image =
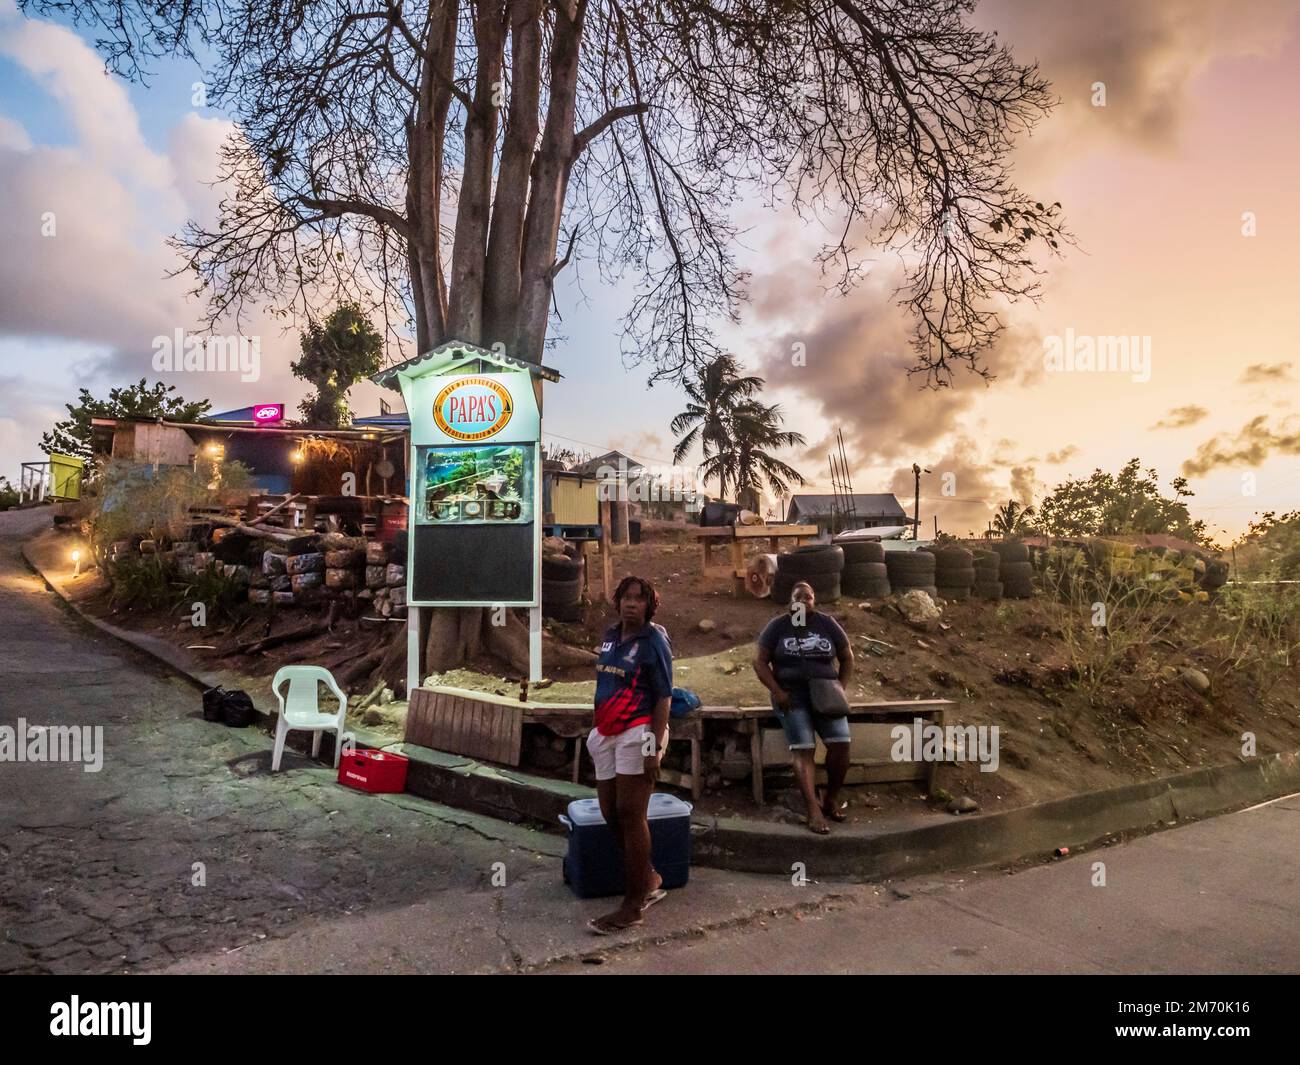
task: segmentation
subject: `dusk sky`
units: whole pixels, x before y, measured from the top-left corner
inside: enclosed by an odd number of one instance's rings
[[[894,260],[881,256],[863,284],[847,297],[830,294],[812,257],[837,220],[803,220],[754,196],[744,215],[744,263],[754,274],[742,324],[723,336],[811,445],[786,457],[810,478],[809,491],[826,491],[827,441],[842,427],[857,491],[895,491],[910,510],[912,461],[934,471],[922,483],[922,521],[960,535],[983,527],[996,501],[1038,502],[1054,483],[1139,457],[1162,477],[1187,476],[1196,495],[1191,510],[1226,542],[1257,513],[1300,508],[1300,364],[1295,324],[1300,238],[1300,6],[1292,0],[1138,3],[1121,0],[985,0],[975,19],[1010,43],[1019,60],[1038,59],[1061,103],[1016,154],[1016,181],[1041,201],[1059,201],[1078,244],[1047,265],[1040,303],[1008,307],[1006,335],[987,360],[995,381],[960,375],[950,390],[926,391],[907,378],[909,324],[890,299],[897,277]],[[161,63],[147,88],[108,77],[88,38],[61,24],[25,18],[0,0],[0,473],[17,482],[20,461],[42,459],[38,441],[83,385],[96,395],[153,373],[152,338],[198,325],[199,307],[185,299],[186,280],[163,277],[177,260],[163,242],[192,216],[211,218],[219,192],[207,186],[229,121],[190,102],[197,68]],[[636,278],[605,284],[590,264],[566,275],[559,296],[561,341],[547,359],[565,378],[546,392],[545,430],[552,441],[594,453],[615,447],[653,464],[671,461],[670,420],[683,404],[681,390],[665,382],[647,390],[648,368],[622,365],[618,325]],[[295,406],[305,388],[288,373],[298,333],[266,318],[244,329],[262,337],[262,380],[246,385],[234,374],[164,374],[187,399],[210,398],[215,410],[277,400]],[[1068,337],[1150,337],[1150,374],[1049,371],[1044,368],[1045,340]],[[352,392],[355,413],[376,413],[381,390],[365,384]],[[940,496],[941,474],[955,474],[953,497]],[[794,344],[805,345],[806,366],[790,361]],[[55,236],[41,234],[47,211],[56,217]],[[1105,83],[1105,106],[1093,106],[1096,82]]]

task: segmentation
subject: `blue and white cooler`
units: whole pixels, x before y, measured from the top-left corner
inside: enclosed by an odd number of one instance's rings
[[[624,892],[624,875],[620,849],[602,815],[596,798],[574,800],[560,820],[568,830],[568,847],[563,866],[564,880],[579,897],[586,898],[620,895]],[[691,849],[691,804],[671,795],[656,793],[651,795],[648,806],[648,819],[651,831],[652,863],[663,880],[663,888],[670,889],[684,886],[688,880]]]

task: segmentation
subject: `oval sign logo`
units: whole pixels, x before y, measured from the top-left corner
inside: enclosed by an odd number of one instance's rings
[[[261,404],[253,407],[253,420],[260,422],[281,420],[283,408],[281,404]]]
[[[495,435],[508,424],[513,413],[513,405],[509,391],[500,382],[484,377],[463,377],[450,382],[438,393],[433,405],[433,415],[437,428],[447,436],[460,441],[478,441]]]

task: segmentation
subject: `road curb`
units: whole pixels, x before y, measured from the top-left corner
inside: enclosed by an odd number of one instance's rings
[[[780,825],[756,827],[739,819],[717,819],[696,840],[696,860],[741,871],[789,874],[794,863],[802,863],[807,876],[849,876],[875,880],[1048,857],[1060,846],[1076,851],[1131,834],[1141,834],[1228,812],[1300,791],[1300,753],[1286,752],[1245,760],[1238,764],[1209,767],[1166,778],[1079,794],[1007,811],[959,818],[886,834],[838,829],[828,836],[816,837],[801,827]]]
[[[1059,846],[1078,850],[1130,834],[1142,834],[1233,811],[1300,790],[1300,752],[1282,752],[1139,783],[1079,794],[1003,812],[962,816],[921,827],[885,832],[840,825],[828,836],[816,836],[801,825],[758,823],[736,818],[696,818],[693,827],[693,863],[722,869],[789,876],[797,864],[809,878],[844,877],[878,880],[1047,857]],[[560,831],[559,817],[573,799],[595,795],[587,787],[479,762],[474,759],[393,741],[391,737],[352,728],[358,746],[397,749],[410,759],[407,794],[508,822],[531,824],[551,832]],[[32,558],[29,540],[21,549],[28,566],[81,618],[110,636],[159,661],[195,685],[206,688],[222,681],[221,673],[195,669],[182,651],[158,639],[119,628],[85,613]],[[290,746],[305,752],[309,737],[290,733]],[[322,760],[332,761],[332,736],[323,737]],[[272,730],[275,714],[259,710],[264,731]]]

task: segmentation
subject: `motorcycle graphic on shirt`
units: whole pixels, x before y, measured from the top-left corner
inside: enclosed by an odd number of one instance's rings
[[[783,638],[781,642],[781,650],[783,654],[790,657],[813,658],[828,658],[833,656],[834,650],[832,642],[825,636],[818,634],[813,634],[803,637],[791,636]]]

